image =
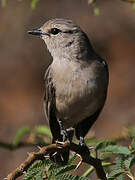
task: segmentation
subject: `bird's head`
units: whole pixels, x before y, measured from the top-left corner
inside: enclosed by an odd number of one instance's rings
[[[40,28],[36,30],[34,30],[28,31],[29,34],[36,35],[40,36],[45,42],[49,51],[54,58],[57,56],[57,57],[78,56],[78,52],[79,53],[83,51],[87,51],[87,48],[85,48],[89,45],[89,41],[85,33],[82,31],[80,27],[75,24],[72,20],[64,19],[60,19],[56,18],[48,21]]]

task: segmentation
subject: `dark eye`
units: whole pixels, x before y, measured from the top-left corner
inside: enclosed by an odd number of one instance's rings
[[[50,31],[51,34],[55,35],[59,33],[60,31],[61,33],[61,30],[56,28],[52,28]]]

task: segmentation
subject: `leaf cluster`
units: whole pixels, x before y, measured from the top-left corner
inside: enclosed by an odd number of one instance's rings
[[[106,173],[107,177],[108,180],[125,180],[128,176],[128,178],[133,180],[135,175],[133,171],[135,168],[135,128],[133,127],[129,127],[127,128],[126,129],[126,134],[122,137],[120,137],[108,140],[101,140],[94,138],[87,138],[86,141],[87,145],[90,147],[91,155],[98,158],[102,160],[102,166],[103,166]],[[34,162],[31,166],[27,171],[23,179],[24,180],[42,180],[46,179],[51,180],[69,180],[67,179],[76,180],[86,180],[90,179],[91,176],[95,170],[92,166],[87,168],[87,170],[80,177],[75,175],[73,175],[77,165],[77,156],[72,154],[70,157],[69,163],[65,166],[61,167],[53,163],[48,159],[46,159]],[[13,141],[13,143],[16,147],[18,145],[20,141],[22,141],[26,135],[31,134],[32,137],[32,133],[36,136],[37,136],[41,138],[40,141],[44,141],[40,144],[48,144],[50,143],[51,133],[48,127],[46,126],[40,126],[33,128],[33,129],[29,127],[25,127],[18,131]],[[40,137],[43,137],[45,136],[49,137],[48,138],[48,142],[44,142],[45,139]],[[68,172],[70,171],[71,173]]]
[[[74,176],[76,175],[69,174],[66,172],[73,171],[76,167],[76,165],[74,163],[74,157],[75,159],[74,155],[70,160],[68,164],[69,165],[62,166],[62,167],[57,165],[53,163],[48,159],[46,159],[42,161],[36,161],[28,170],[26,174],[23,179],[24,180],[41,180],[45,179],[52,180],[84,180],[88,180],[88,178],[84,177]]]

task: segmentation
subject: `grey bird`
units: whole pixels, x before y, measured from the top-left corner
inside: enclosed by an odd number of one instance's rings
[[[53,138],[52,143],[59,141],[63,142],[67,141],[71,142],[73,137],[74,131],[76,136],[83,151],[88,150],[87,146],[85,145],[84,138],[91,127],[98,117],[104,105],[106,99],[108,86],[109,77],[108,68],[106,61],[99,56],[94,50],[87,36],[80,27],[75,24],[72,20],[55,18],[57,19],[48,20],[41,28],[33,30],[27,32],[30,34],[40,36],[44,41],[47,47],[53,58],[53,60],[51,64],[46,71],[45,76],[45,92],[44,103],[46,119],[50,122],[49,123]],[[67,164],[69,157],[69,150],[68,150],[60,154],[55,154],[53,157],[51,153],[50,155],[52,160],[57,163],[61,165]]]

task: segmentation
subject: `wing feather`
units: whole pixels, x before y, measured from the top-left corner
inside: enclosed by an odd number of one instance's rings
[[[52,80],[52,74],[51,67],[49,66],[46,72],[44,77],[45,85],[45,90],[44,103],[45,115],[47,120],[48,120],[52,134],[53,138],[53,142],[56,142],[54,141],[59,140],[60,142],[61,138],[60,127],[57,119],[56,112],[56,100],[55,91],[55,87]]]

